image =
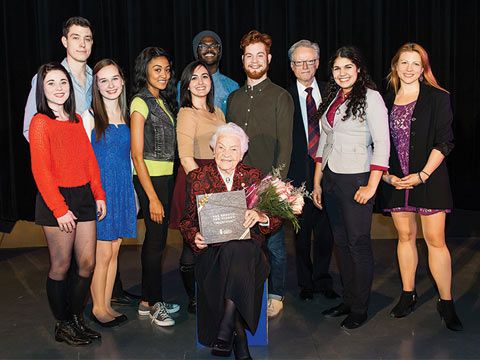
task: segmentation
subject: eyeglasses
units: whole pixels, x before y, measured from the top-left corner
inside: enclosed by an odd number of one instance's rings
[[[303,60],[305,61],[300,60],[296,61],[292,61],[293,65],[297,67],[301,67],[305,64],[307,64],[307,66],[311,66],[315,65],[318,59],[312,59],[310,60]]]
[[[198,45],[198,49],[202,51],[204,51],[208,49],[213,50],[218,49],[220,48],[220,44],[216,43],[212,44],[206,44],[202,43]]]

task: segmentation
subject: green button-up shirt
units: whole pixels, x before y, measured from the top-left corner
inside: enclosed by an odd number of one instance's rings
[[[239,89],[230,94],[227,103],[227,122],[233,122],[243,128],[249,138],[249,148],[243,159],[244,164],[260,169],[265,174],[271,172],[272,168],[284,164],[285,166],[281,172],[282,177],[286,178],[290,161],[292,145],[292,132],[294,107],[292,97],[286,90],[275,84],[268,78],[253,87],[246,84]]]

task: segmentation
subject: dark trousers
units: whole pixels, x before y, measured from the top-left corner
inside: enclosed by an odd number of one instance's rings
[[[325,210],[320,210],[314,205],[312,200],[306,198],[302,214],[299,221],[301,227],[298,233],[295,237],[296,259],[297,276],[298,284],[302,289],[308,289],[316,291],[328,290],[332,290],[332,278],[329,273],[329,267],[332,254],[333,242],[333,238],[327,214]],[[313,244],[312,241],[312,230],[313,232]]]
[[[168,232],[168,224],[171,195],[173,191],[173,176],[162,176],[150,177],[156,193],[164,208],[165,215],[161,224],[155,222],[150,218],[149,201],[147,196],[137,176],[133,177],[134,186],[138,196],[145,223],[146,231],[141,253],[142,271],[142,301],[147,301],[151,306],[158,302],[163,301],[162,284],[162,257],[166,244],[166,240]]]
[[[359,204],[352,198],[360,186],[365,186],[368,182],[370,173],[348,174],[335,174],[327,166],[324,171],[323,182],[323,192],[325,199],[325,204],[332,230],[334,239],[338,254],[341,275],[344,288],[344,303],[351,308],[352,313],[367,313],[373,277],[374,265],[370,235],[374,197],[364,205]]]

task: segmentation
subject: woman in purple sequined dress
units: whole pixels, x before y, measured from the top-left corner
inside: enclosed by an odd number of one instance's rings
[[[413,309],[417,299],[415,288],[415,275],[418,262],[416,243],[416,214],[420,215],[423,233],[429,251],[429,267],[438,288],[439,295],[437,310],[450,330],[463,330],[462,324],[456,314],[451,294],[451,261],[450,254],[445,242],[445,220],[453,205],[445,159],[453,148],[452,114],[448,92],[439,86],[431,70],[427,53],[419,44],[407,43],[400,48],[392,60],[388,83],[394,91],[386,97],[385,102],[389,111],[389,118],[391,138],[391,151],[389,172],[383,175],[384,185],[382,189],[385,211],[390,212],[399,236],[397,252],[403,286],[403,290],[399,302],[390,313],[392,317],[404,317]]]

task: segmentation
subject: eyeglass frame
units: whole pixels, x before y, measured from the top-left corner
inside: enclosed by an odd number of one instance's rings
[[[197,48],[202,51],[211,50],[220,50],[221,45],[217,43],[209,44],[199,43]]]
[[[304,63],[305,64],[308,66],[314,66],[319,59],[317,58],[308,60],[303,60],[291,61],[291,63],[296,67],[303,67]]]

